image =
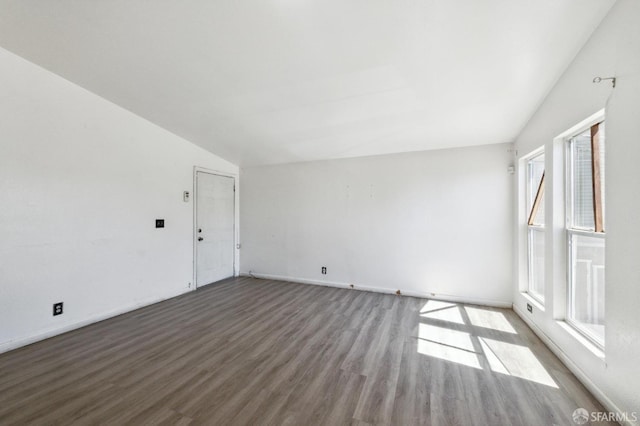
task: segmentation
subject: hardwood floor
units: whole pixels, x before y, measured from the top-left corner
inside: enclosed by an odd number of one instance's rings
[[[352,425],[573,425],[572,412],[580,406],[592,412],[605,410],[512,311],[365,292],[246,278],[233,279],[1,355],[0,360],[0,424],[29,424],[192,425],[197,424]]]

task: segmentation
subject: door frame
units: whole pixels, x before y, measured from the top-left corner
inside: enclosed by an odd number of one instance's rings
[[[239,267],[239,181],[237,173],[226,172],[198,166],[194,166],[193,171],[192,191],[193,209],[192,243],[193,247],[192,256],[193,256],[192,281],[191,290],[194,291],[198,288],[197,283],[197,205],[198,201],[197,184],[197,179],[198,173],[204,173],[232,178],[234,182],[234,217],[233,270],[233,276],[237,278]]]

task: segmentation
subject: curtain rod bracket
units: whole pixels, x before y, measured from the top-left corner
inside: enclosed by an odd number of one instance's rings
[[[592,82],[595,83],[599,83],[605,80],[611,80],[612,82],[612,87],[615,88],[616,84],[616,77],[608,77],[604,78],[600,77],[595,77]]]

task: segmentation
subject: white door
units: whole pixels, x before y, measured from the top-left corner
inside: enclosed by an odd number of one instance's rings
[[[202,172],[196,172],[196,286],[199,287],[230,277],[234,275],[234,254],[235,182],[234,178]]]

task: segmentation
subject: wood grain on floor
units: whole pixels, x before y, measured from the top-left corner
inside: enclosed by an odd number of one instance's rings
[[[574,409],[605,410],[512,311],[399,296],[248,278],[236,278],[0,355],[0,425],[43,424],[192,425],[571,425]]]

